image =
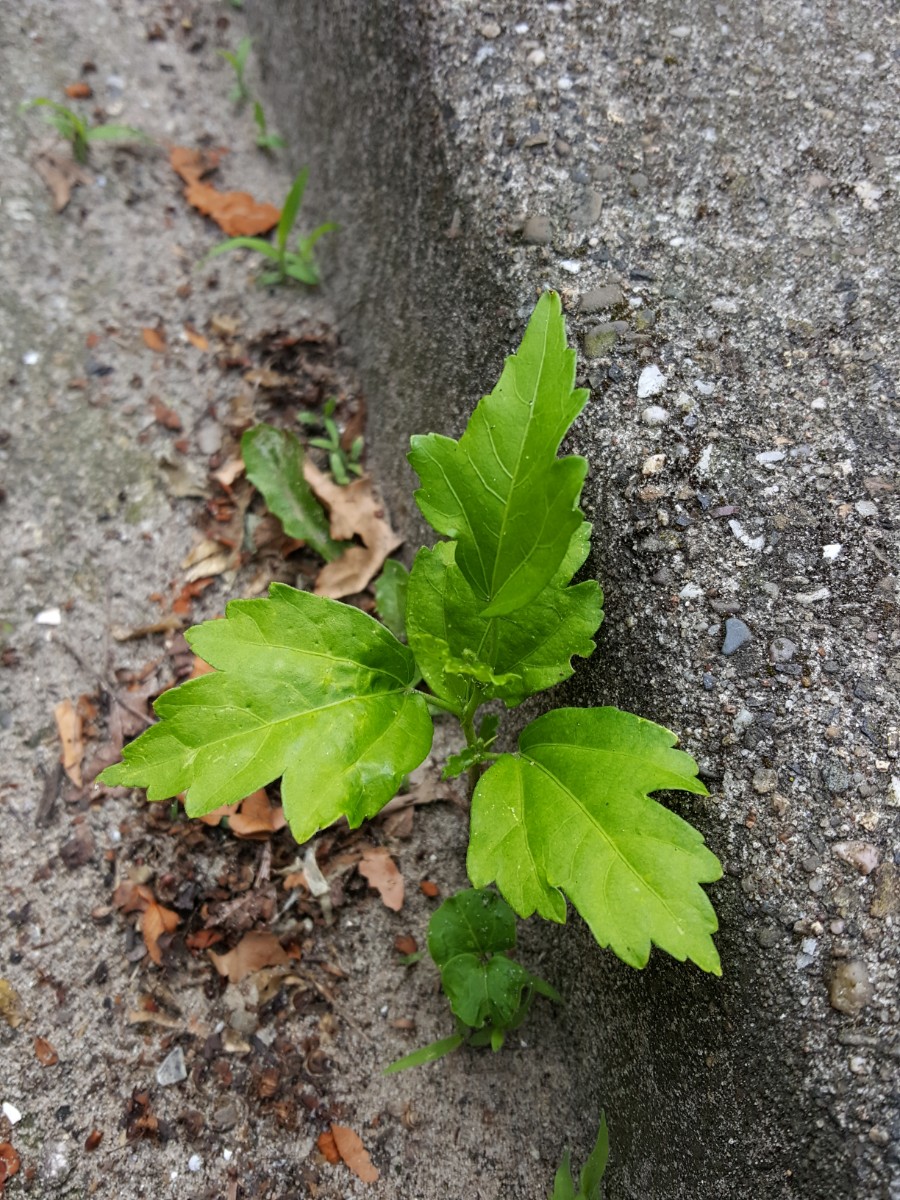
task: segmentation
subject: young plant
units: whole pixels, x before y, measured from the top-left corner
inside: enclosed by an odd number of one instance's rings
[[[89,125],[87,121],[71,109],[46,97],[40,97],[26,102],[21,106],[23,110],[41,106],[46,109],[45,118],[71,146],[74,159],[79,163],[83,164],[87,162],[91,143],[98,141],[111,141],[148,140],[145,134],[130,126],[114,124]]]
[[[437,1060],[466,1043],[475,1046],[490,1045],[495,1052],[501,1049],[507,1033],[519,1027],[529,1011],[534,995],[539,993],[557,1002],[562,1000],[552,987],[506,956],[516,945],[516,919],[511,909],[494,891],[469,889],[454,894],[436,910],[429,922],[427,940],[429,953],[440,971],[442,987],[457,1021],[457,1033],[421,1048],[391,1064],[384,1072],[389,1074]]]
[[[239,105],[244,103],[250,99],[250,93],[245,80],[245,71],[252,46],[252,38],[244,37],[240,41],[235,52],[223,49],[218,50],[219,55],[225,59],[232,67],[235,77],[235,84],[228,97],[231,102]]]
[[[337,401],[331,397],[325,404],[321,415],[304,411],[298,414],[298,419],[308,427],[321,427],[324,431],[324,436],[309,438],[309,445],[322,449],[327,453],[330,470],[335,482],[341,486],[346,486],[351,482],[350,475],[361,476],[363,472],[360,462],[364,443],[362,435],[355,437],[348,452],[341,445],[341,432],[333,416]]]
[[[263,238],[243,236],[230,238],[220,243],[211,250],[203,261],[232,250],[242,248],[256,251],[274,262],[277,268],[260,276],[259,283],[263,286],[284,284],[292,279],[310,286],[318,285],[320,278],[314,255],[314,246],[323,235],[337,228],[334,223],[324,223],[306,237],[298,234],[295,250],[288,250],[288,238],[297,219],[308,177],[308,168],[304,168],[297,176],[284,202],[276,231],[275,245]]]
[[[257,127],[256,145],[261,149],[268,151],[284,148],[284,139],[277,134],[268,132],[267,122],[262,104],[257,99],[254,103],[254,120]]]
[[[565,1151],[562,1162],[555,1176],[554,1188],[549,1200],[602,1200],[601,1182],[606,1168],[609,1153],[608,1134],[605,1114],[601,1113],[598,1135],[593,1149],[581,1172],[577,1192],[571,1169],[571,1157],[569,1149]]]
[[[447,539],[418,552],[406,586],[406,645],[364,611],[274,583],[268,598],[231,602],[224,619],[202,624],[187,633],[193,651],[216,670],[165,693],[155,704],[160,721],[123,750],[123,762],[104,771],[104,783],[145,787],[152,801],[186,791],[185,810],[194,817],[240,799],[280,777],[284,812],[298,842],[345,815],[352,828],[379,811],[431,749],[433,708],[457,717],[468,745],[451,767],[469,770],[472,798],[468,875],[476,889],[493,883],[519,917],[537,913],[562,924],[570,899],[598,940],[634,968],[646,965],[653,945],[718,975],[716,916],[701,884],[717,880],[722,868],[695,828],[650,797],[657,790],[679,790],[705,796],[693,759],[674,748],[675,736],[661,726],[611,707],[556,709],[534,719],[519,734],[517,751],[496,753],[491,745],[496,727],[477,720],[482,706],[500,701],[509,709],[573,674],[572,656],[589,657],[603,613],[596,581],[570,582],[588,554],[590,530],[579,507],[586,460],[557,456],[562,438],[586,402],[587,392],[574,389],[575,352],[567,347],[559,296],[547,292],[537,304],[517,354],[507,360],[497,387],[480,401],[459,442],[436,433],[414,438],[410,460],[422,483],[415,499],[428,522]]]

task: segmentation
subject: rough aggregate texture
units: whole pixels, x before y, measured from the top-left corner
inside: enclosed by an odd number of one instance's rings
[[[591,573],[608,595],[599,655],[562,693],[566,702],[618,702],[672,727],[700,762],[712,797],[677,806],[701,827],[725,866],[725,882],[711,889],[720,914],[724,978],[717,982],[659,957],[640,975],[596,952],[582,928],[542,934],[551,959],[573,987],[566,1088],[550,1101],[566,1108],[585,1145],[598,1104],[606,1105],[614,1143],[611,1196],[897,1200],[900,1195],[900,1122],[897,959],[900,681],[897,282],[896,21],[881,3],[713,5],[579,3],[355,2],[248,6],[267,55],[269,95],[294,116],[292,146],[319,180],[315,203],[343,227],[330,278],[370,394],[370,437],[396,512],[416,528],[402,454],[412,431],[457,433],[474,399],[494,381],[542,287],[561,290],[592,400],[569,440],[592,464],[584,505],[596,528]],[[653,396],[670,421],[644,422],[638,382],[650,366],[664,378]],[[880,863],[866,874],[834,848],[852,840]],[[732,620],[751,634],[728,657],[722,652]]]

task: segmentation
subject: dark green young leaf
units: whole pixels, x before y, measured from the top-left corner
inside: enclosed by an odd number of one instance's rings
[[[516,942],[516,918],[509,905],[493,890],[465,889],[448,898],[433,914],[429,922],[427,942],[430,955],[439,968],[460,954],[488,955],[514,949]]]
[[[150,800],[162,800],[184,791],[187,815],[196,816],[237,801],[283,775],[281,792],[286,818],[300,843],[344,814],[352,828],[381,809],[395,794],[402,780],[429,752],[433,731],[424,696],[410,691],[417,674],[413,656],[384,626],[358,609],[274,583],[268,599],[231,602],[225,620],[209,621],[185,634],[196,654],[217,669],[163,694],[154,705],[160,721],[124,749],[122,762],[104,771],[103,780],[114,785],[144,787]]]
[[[262,424],[245,432],[240,443],[248,477],[264,497],[267,507],[279,518],[286,533],[290,536],[304,541],[327,561],[334,561],[345,547],[330,537],[328,519],[305,479],[303,472],[303,448],[298,439],[288,431]]]
[[[120,141],[134,140],[139,141],[147,141],[151,140],[143,132],[127,125],[103,124],[87,128],[86,136],[89,141],[105,140]]]
[[[434,434],[413,438],[409,460],[422,481],[415,498],[425,518],[440,533],[458,542],[457,563],[476,596],[482,616],[499,616],[514,612],[532,601],[554,577],[582,520],[578,504],[587,462],[580,457],[556,458],[561,440],[587,400],[587,391],[574,390],[575,351],[567,348],[559,295],[546,292],[537,304],[517,354],[508,358],[494,392],[480,401],[459,442]]]
[[[668,789],[707,794],[691,757],[673,748],[675,736],[658,725],[613,708],[560,709],[538,718],[521,732],[518,755],[505,755],[488,769],[476,789],[472,807],[468,874],[479,888],[495,880],[502,894],[521,917],[536,912],[559,923],[566,919],[565,892],[585,919],[599,944],[608,947],[629,965],[643,968],[654,943],[681,961],[689,958],[704,970],[720,974],[719,960],[711,935],[717,928],[715,913],[700,884],[720,878],[721,866],[697,830],[649,797],[649,792]]]
[[[383,1071],[384,1075],[394,1074],[407,1069],[435,1061],[458,1049],[466,1040],[465,1035],[457,1034],[447,1038],[439,1040],[417,1050],[395,1061]]]
[[[441,967],[442,986],[454,1014],[467,1026],[478,1029],[489,1023],[496,1028],[506,1028],[514,1023],[522,1008],[523,994],[529,988],[531,976],[520,964],[498,953],[486,959],[476,953],[459,954]]]
[[[374,585],[376,610],[382,621],[400,641],[406,642],[406,613],[409,573],[397,559],[387,559],[384,564],[381,574]]]
[[[602,593],[594,580],[571,587],[564,586],[586,554],[588,525],[577,532],[555,579],[527,606],[508,616],[488,618],[478,613],[478,601],[455,561],[455,543],[440,543],[431,550],[419,550],[410,578],[407,623],[410,643],[425,678],[435,694],[464,706],[471,682],[478,683],[481,700],[500,698],[513,707],[529,696],[557,684],[572,674],[572,656],[588,657],[594,652],[593,636],[602,619]]]
[[[284,274],[308,286],[317,286],[321,280],[316,265],[288,252],[285,258],[284,265]]]
[[[304,167],[297,175],[285,199],[276,232],[276,244],[283,254],[286,248],[288,237],[296,220],[302,201],[309,174],[308,168]]]

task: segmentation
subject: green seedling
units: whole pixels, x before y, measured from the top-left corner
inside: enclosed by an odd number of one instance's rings
[[[46,109],[45,118],[71,146],[74,159],[79,163],[83,164],[87,162],[91,143],[98,141],[145,141],[149,140],[144,133],[130,126],[114,124],[91,125],[74,111],[46,97],[40,97],[26,102],[21,106],[23,110],[41,106]]]
[[[245,78],[245,72],[253,42],[250,37],[244,37],[240,41],[235,52],[223,49],[218,50],[219,55],[225,59],[231,66],[235,75],[235,84],[229,95],[229,100],[233,103],[241,105],[250,99],[250,93]]]
[[[238,800],[281,777],[281,799],[293,834],[300,843],[343,816],[353,828],[379,812],[431,750],[434,709],[456,717],[466,741],[466,757],[448,766],[467,771],[472,799],[467,871],[476,889],[494,883],[515,914],[565,922],[570,900],[599,942],[635,968],[646,966],[653,945],[716,975],[721,969],[713,938],[717,918],[702,885],[720,878],[722,868],[697,830],[650,795],[665,789],[707,795],[691,756],[674,748],[675,734],[650,721],[612,707],[565,707],[546,712],[523,727],[515,751],[495,752],[495,724],[478,720],[483,705],[514,707],[573,674],[573,656],[589,657],[604,613],[597,581],[571,582],[589,555],[590,529],[578,504],[588,464],[578,456],[558,457],[561,440],[586,403],[588,392],[575,389],[575,352],[567,347],[559,296],[547,292],[536,306],[518,352],[507,360],[497,387],[480,401],[459,441],[434,433],[413,438],[410,462],[419,476],[418,508],[444,540],[418,552],[405,586],[405,645],[379,621],[357,608],[275,583],[268,598],[232,601],[224,619],[201,624],[186,634],[195,654],[216,669],[164,693],[155,704],[160,721],[123,749],[123,761],[102,773],[105,784],[143,787],[152,801],[184,792],[186,812],[195,817]]]
[[[434,1061],[466,1044],[500,1050],[508,1033],[518,1028],[527,1015],[535,994],[541,994],[557,1002],[562,1002],[556,990],[506,955],[516,945],[516,919],[511,909],[494,891],[469,889],[454,894],[436,910],[429,921],[427,941],[429,953],[440,971],[442,987],[457,1021],[457,1034],[422,1047],[392,1064],[383,1073],[389,1074]]]
[[[335,398],[330,398],[325,404],[321,415],[308,412],[298,413],[298,419],[305,425],[312,428],[319,427],[324,430],[324,436],[309,438],[309,445],[322,449],[327,453],[330,471],[336,483],[346,487],[351,481],[350,474],[360,477],[363,471],[360,461],[364,444],[362,434],[354,439],[348,451],[343,449],[341,442],[341,432],[334,418],[336,403]]]
[[[259,283],[263,286],[278,285],[294,280],[313,287],[319,283],[320,277],[314,254],[315,243],[325,234],[338,228],[334,223],[324,223],[306,237],[298,234],[295,251],[288,249],[288,238],[297,219],[308,176],[308,168],[304,168],[297,176],[285,200],[277,227],[275,245],[260,237],[239,236],[222,241],[210,251],[204,261],[223,253],[242,248],[256,251],[275,263],[277,268],[260,276]]]
[[[555,1176],[554,1188],[548,1200],[602,1200],[602,1179],[605,1172],[609,1153],[608,1134],[605,1114],[601,1113],[598,1135],[593,1149],[581,1172],[577,1192],[571,1168],[571,1157],[569,1149],[565,1151],[562,1162]]]
[[[271,151],[284,148],[284,139],[277,134],[269,132],[264,110],[261,103],[257,99],[254,103],[254,118],[257,128],[256,144],[260,149]]]

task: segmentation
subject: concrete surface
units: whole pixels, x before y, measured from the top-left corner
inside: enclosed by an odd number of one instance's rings
[[[565,701],[620,703],[671,726],[701,763],[712,799],[681,806],[725,862],[726,879],[714,889],[725,975],[719,983],[659,956],[639,975],[596,951],[580,927],[538,935],[569,989],[567,1088],[541,1101],[567,1110],[575,1138],[586,1146],[599,1104],[607,1108],[614,1148],[608,1195],[653,1200],[687,1197],[895,1200],[900,1196],[897,979],[900,849],[898,546],[897,280],[896,13],[882,3],[626,4],[367,0],[257,0],[246,7],[266,63],[266,87],[297,162],[312,166],[312,207],[342,225],[327,262],[329,285],[370,395],[370,444],[396,518],[420,530],[408,499],[407,438],[414,431],[459,432],[465,413],[495,379],[541,287],[561,289],[593,399],[569,441],[591,461],[585,506],[596,527],[590,571],[602,581],[609,603],[598,656],[563,693]]]

